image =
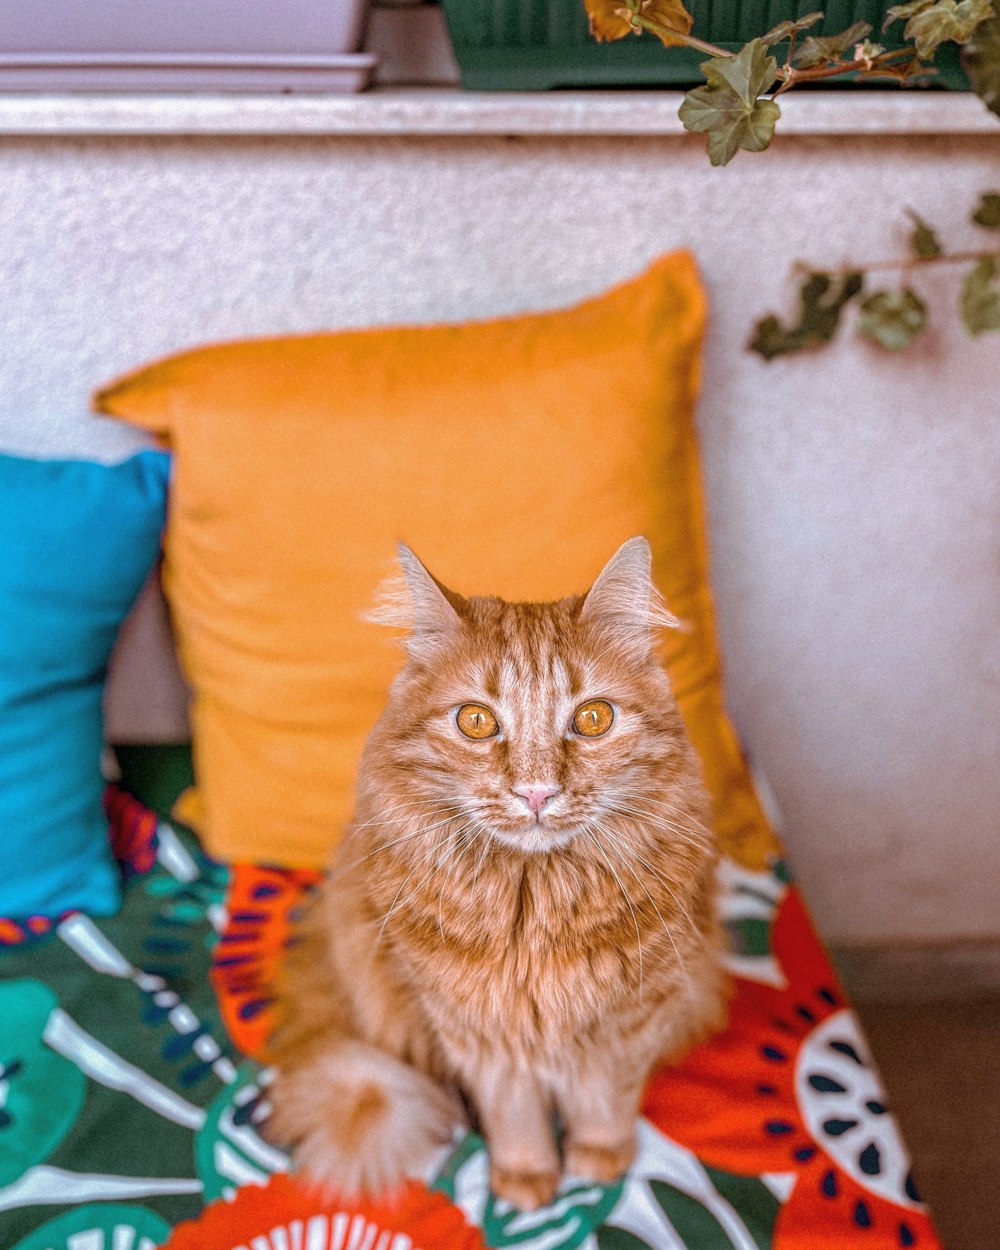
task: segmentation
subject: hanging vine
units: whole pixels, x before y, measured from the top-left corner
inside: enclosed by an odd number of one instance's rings
[[[982,230],[993,232],[992,246],[946,250],[936,230],[912,210],[908,255],[835,270],[804,269],[798,295],[798,311],[794,320],[785,324],[775,315],[767,315],[756,323],[748,346],[767,360],[819,347],[831,342],[840,331],[848,308],[856,309],[855,330],[861,336],[893,352],[909,346],[927,327],[929,319],[927,303],[918,290],[920,272],[943,266],[962,266],[962,274],[956,290],[956,307],[962,324],[971,337],[1000,330],[1000,192],[984,193],[969,220]],[[900,276],[894,286],[881,285],[879,275],[892,271]]]
[[[807,34],[825,17],[821,11],[780,23],[733,52],[692,35],[693,18],[681,0],[584,0],[594,37],[602,42],[651,33],[668,49],[684,45],[705,52],[709,58],[699,65],[706,83],[687,92],[678,113],[686,130],[706,135],[708,155],[713,166],[726,165],[740,150],[761,151],[769,146],[782,112],[776,100],[790,88],[845,75],[864,81],[927,82],[936,72],[933,62],[941,45],[951,42],[962,46],[962,62],[974,89],[989,109],[1000,116],[1000,19],[991,0],[914,0],[888,8],[883,31],[903,20],[906,46],[889,50],[871,39],[872,26],[862,21],[837,34],[824,36]]]

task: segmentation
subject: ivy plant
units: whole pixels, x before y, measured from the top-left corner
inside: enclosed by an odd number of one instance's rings
[[[780,23],[732,52],[692,35],[693,19],[682,0],[584,0],[594,37],[602,42],[651,33],[667,48],[686,45],[707,53],[700,67],[706,82],[686,93],[678,115],[687,130],[706,134],[708,157],[714,166],[726,165],[740,150],[761,151],[768,147],[782,112],[776,99],[794,86],[849,74],[861,80],[891,80],[902,85],[931,78],[936,71],[933,62],[939,48],[948,41],[962,46],[962,61],[974,89],[990,110],[1000,116],[1000,18],[992,0],[914,0],[888,8],[883,30],[901,20],[906,46],[890,50],[872,39],[873,29],[867,22],[858,22],[838,34],[822,36],[808,33],[825,17],[820,11]],[[825,308],[826,294],[819,296],[819,306]]]
[[[828,272],[804,269],[798,293],[798,308],[793,318],[785,323],[772,313],[756,323],[748,347],[768,360],[822,346],[831,342],[842,328],[848,308],[856,308],[855,332],[893,353],[907,347],[928,327],[928,306],[917,289],[919,272],[931,266],[963,266],[956,302],[959,317],[967,333],[974,337],[1000,330],[1000,192],[984,193],[969,220],[982,230],[992,232],[991,246],[949,251],[943,245],[936,229],[910,209],[909,255]],[[899,280],[892,286],[882,284],[877,274],[896,271]]]

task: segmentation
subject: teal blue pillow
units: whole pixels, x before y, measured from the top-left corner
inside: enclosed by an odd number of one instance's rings
[[[157,557],[165,516],[169,456],[151,450],[112,466],[80,461],[35,460],[0,454],[0,864],[0,917],[55,916],[73,908],[104,916],[117,910],[120,878],[111,853],[102,799],[104,785],[100,765],[103,742],[102,698],[107,664],[118,631]]]

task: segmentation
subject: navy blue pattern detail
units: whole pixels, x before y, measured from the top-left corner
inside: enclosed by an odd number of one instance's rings
[[[212,1071],[212,1064],[208,1060],[180,1069],[179,1077],[182,1084],[187,1088],[193,1087],[208,1076]]]
[[[858,1121],[854,1119],[847,1120],[836,1118],[832,1118],[823,1122],[823,1129],[831,1136],[838,1137],[858,1125]]]
[[[189,944],[186,940],[163,937],[149,937],[144,944],[147,950],[157,955],[170,954],[183,954],[189,950]]]
[[[869,1176],[877,1176],[881,1174],[881,1156],[874,1142],[868,1144],[859,1156],[858,1162],[862,1172]]]
[[[849,1058],[861,1067],[867,1066],[854,1047],[847,1042],[834,1040],[829,1043],[831,1049]]]
[[[808,1079],[808,1084],[816,1091],[822,1093],[842,1093],[846,1092],[845,1087],[837,1081],[821,1074],[811,1074]]]
[[[253,999],[241,1003],[238,1009],[238,1013],[241,1019],[245,1021],[249,1021],[255,1018],[268,1008],[274,1000],[268,996],[263,998]]]
[[[255,900],[260,901],[278,896],[281,892],[279,887],[265,883],[259,883],[252,888],[252,896]]]

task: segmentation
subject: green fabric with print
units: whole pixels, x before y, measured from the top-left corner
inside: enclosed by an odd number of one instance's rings
[[[118,916],[98,921],[72,915],[45,939],[0,952],[0,1147],[0,1246],[9,1247],[68,1206],[83,1207],[93,1198],[138,1204],[151,1217],[134,1226],[140,1236],[196,1215],[204,1205],[206,1181],[216,1197],[222,1186],[199,1172],[197,1141],[209,1118],[206,1110],[228,1087],[235,1058],[220,1021],[209,978],[210,955],[215,939],[208,908],[222,904],[228,872],[203,856],[188,836],[168,831],[161,864],[126,887],[126,904]]]

